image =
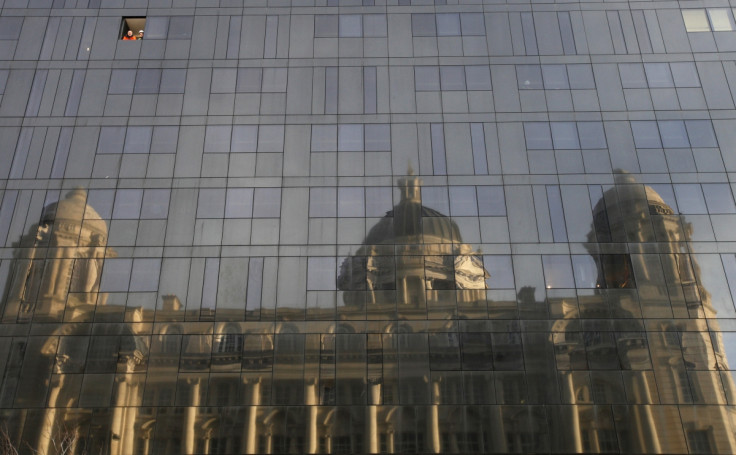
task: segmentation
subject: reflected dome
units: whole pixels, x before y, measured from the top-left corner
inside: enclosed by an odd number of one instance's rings
[[[19,244],[31,247],[27,250],[17,249],[6,309],[3,316],[5,320],[26,320],[31,318],[35,320],[56,321],[63,319],[73,321],[87,318],[97,304],[104,304],[107,297],[99,292],[104,257],[115,256],[114,251],[106,249],[108,234],[107,224],[95,209],[87,204],[87,191],[77,188],[68,192],[63,199],[48,205],[43,209],[39,223],[31,227],[26,235],[21,238]]]
[[[363,303],[407,304],[421,314],[425,307],[442,308],[441,313],[447,316],[454,315],[455,304],[465,303],[485,303],[486,280],[489,276],[480,257],[471,246],[463,243],[459,227],[451,218],[434,209],[424,206],[421,197],[421,178],[410,175],[398,181],[402,199],[374,226],[370,229],[362,245],[354,255],[345,259],[341,265],[338,280],[338,288],[346,292],[343,297],[345,304],[355,306]]]
[[[391,210],[374,226],[370,229],[363,243],[367,245],[431,243],[442,243],[463,242],[458,225],[448,217],[438,211],[422,205],[420,187],[422,182],[418,177],[410,176],[406,178],[399,179],[399,185],[401,189],[401,201]]]
[[[81,226],[84,222],[84,228],[90,231],[90,235],[97,234],[107,238],[107,224],[101,217],[96,210],[86,203],[87,197],[87,192],[81,188],[76,188],[67,193],[64,199],[46,206],[43,211],[40,223],[42,225],[47,225],[54,224],[58,226],[67,226],[67,229]]]
[[[652,187],[637,182],[633,175],[619,170],[615,177],[614,186],[603,193],[603,197],[595,203],[593,211],[593,230],[589,235],[589,242],[612,242],[687,241],[680,225],[680,220],[674,211]]]

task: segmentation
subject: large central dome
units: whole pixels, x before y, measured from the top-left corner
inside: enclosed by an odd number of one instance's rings
[[[401,191],[401,201],[381,219],[368,233],[363,243],[367,245],[438,243],[461,243],[462,239],[458,225],[447,216],[437,211],[421,204],[421,179],[411,175],[398,181]]]
[[[397,290],[400,302],[425,302],[425,291],[427,300],[447,298],[430,291],[447,290],[486,290],[485,281],[489,275],[483,266],[481,258],[475,253],[470,245],[463,244],[458,225],[449,216],[421,204],[421,178],[411,175],[398,180],[402,199],[371,229],[357,252],[342,263],[338,279],[338,287],[344,291],[354,291]],[[481,300],[484,296],[475,294],[457,298],[467,300]],[[355,296],[346,296],[346,300],[355,300]]]

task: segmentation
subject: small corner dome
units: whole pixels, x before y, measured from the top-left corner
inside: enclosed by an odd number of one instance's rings
[[[85,228],[107,237],[107,224],[98,213],[90,206],[86,204],[87,196],[87,192],[81,188],[75,188],[67,193],[64,198],[59,201],[46,206],[42,215],[41,222],[49,224],[63,222],[81,225],[84,223]]]

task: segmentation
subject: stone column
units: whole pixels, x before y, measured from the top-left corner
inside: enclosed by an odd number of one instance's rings
[[[395,434],[392,428],[390,428],[387,433],[387,449],[388,453],[395,453]]]
[[[190,405],[187,409],[186,416],[184,439],[184,449],[186,454],[190,454],[195,453],[196,430],[195,426],[198,412],[199,398],[200,380],[199,378],[187,380],[190,386],[191,394]]]
[[[260,391],[261,379],[259,378],[254,380],[246,380],[244,384],[247,386],[250,385],[251,403],[247,408],[246,424],[244,434],[245,442],[244,446],[246,454],[253,454],[257,453],[257,443],[258,439],[257,424],[258,405],[260,404]]]
[[[648,447],[641,447],[651,453],[662,453],[660,441],[651,407],[652,400],[647,380],[644,374],[640,374],[638,383],[640,395],[638,402],[641,403],[650,403],[639,407],[644,413],[645,424],[639,427],[640,429],[640,434],[644,435],[647,439]]]
[[[135,444],[136,428],[135,428],[138,410],[137,403],[132,403],[131,400],[135,395],[135,389],[139,386],[135,385],[128,385],[128,398],[126,401],[127,406],[125,409],[123,435],[122,455],[134,455],[135,451]]]
[[[44,413],[44,418],[36,447],[38,453],[46,454],[52,452],[51,447],[53,438],[59,436],[54,434],[55,430],[59,430],[55,424],[58,403],[57,402],[60,391],[64,384],[65,375],[58,375],[56,380],[52,382],[48,400],[48,406]],[[76,427],[69,430],[76,431]]]
[[[123,453],[124,444],[123,441],[123,420],[124,422],[126,408],[125,408],[127,389],[127,384],[125,378],[118,377],[114,380],[117,384],[117,397],[113,414],[111,429],[112,433],[111,448],[110,455],[119,455]]]
[[[497,453],[506,452],[511,450],[506,441],[502,409],[500,405],[495,405],[490,407],[490,417],[491,425],[490,425],[492,437],[492,447],[486,447],[485,450],[490,450]]]
[[[572,402],[572,405],[568,407],[569,417],[570,436],[574,446],[574,451],[577,453],[582,453],[583,449],[582,445],[581,430],[579,414],[579,408],[577,404],[577,399],[574,384],[572,370],[567,373],[567,378],[566,385],[568,389],[568,393]]]
[[[378,430],[377,404],[380,403],[381,395],[381,383],[377,381],[373,381],[368,383],[370,403],[367,408],[366,423],[367,427],[368,447],[368,451],[371,453],[379,453],[380,445]]]
[[[305,397],[305,404],[307,405],[308,419],[307,453],[314,454],[318,452],[318,407],[317,384],[316,380],[312,380],[306,384]]]
[[[429,451],[433,453],[440,453],[441,449],[439,426],[439,404],[440,395],[439,382],[433,381],[431,383],[432,391],[431,389],[432,397],[432,404],[429,409],[428,424],[428,433],[430,438]]]

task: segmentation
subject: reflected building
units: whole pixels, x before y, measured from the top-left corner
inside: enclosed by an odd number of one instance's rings
[[[33,225],[27,234],[18,241],[15,251],[15,261],[12,268],[3,316],[3,322],[26,322],[31,320],[48,322],[79,321],[97,304],[105,305],[106,296],[99,292],[100,282],[104,258],[114,256],[114,250],[106,248],[108,231],[106,223],[93,208],[86,204],[87,193],[80,188],[67,193],[64,198],[45,207],[38,224]]]
[[[338,289],[344,291],[342,296],[346,307],[364,306],[378,319],[389,319],[398,313],[399,319],[456,318],[458,306],[470,312],[474,306],[486,312],[486,279],[489,275],[484,268],[480,254],[463,242],[459,227],[450,217],[421,204],[421,178],[410,175],[397,181],[400,194],[400,202],[370,229],[361,247],[353,255],[342,262],[338,278]]]
[[[560,374],[572,402],[608,402],[625,401],[627,405],[613,406],[611,415],[593,406],[574,406],[572,421],[577,430],[573,438],[576,451],[611,451],[617,438],[620,451],[639,453],[685,452],[689,446],[705,453],[729,453],[736,447],[733,431],[736,415],[726,404],[736,389],[729,368],[722,339],[708,290],[703,287],[697,262],[690,256],[692,225],[674,211],[652,187],[639,184],[628,173],[619,173],[615,183],[595,205],[588,247],[597,269],[595,288],[591,294],[579,296],[579,308],[568,304],[563,311],[564,319],[554,322],[553,337],[558,368],[591,370],[590,377],[572,371]],[[576,318],[599,319],[595,330],[579,333],[581,321]],[[626,245],[617,251],[605,251],[600,248],[605,242]],[[685,441],[679,434],[678,418],[682,418]],[[575,268],[583,280],[585,271]]]
[[[681,453],[694,446],[711,453],[729,453],[734,447],[735,412],[725,404],[736,392],[708,292],[699,281],[700,272],[688,249],[691,225],[672,210],[654,190],[623,174],[595,205],[587,255],[574,264],[575,277],[595,282],[588,292],[534,302],[535,289],[520,289],[516,303],[488,300],[485,295],[489,276],[480,255],[464,242],[458,225],[449,217],[422,204],[420,178],[411,175],[399,180],[400,201],[370,229],[361,248],[342,262],[336,278],[348,316],[366,312],[367,321],[349,317],[316,325],[322,329],[305,333],[295,321],[259,321],[116,323],[86,324],[90,314],[77,298],[53,299],[62,292],[47,270],[67,270],[67,289],[83,289],[86,305],[106,305],[95,271],[103,267],[106,224],[85,201],[85,192],[77,189],[45,209],[41,232],[50,236],[32,236],[31,265],[21,259],[13,273],[6,311],[14,304],[21,318],[62,321],[43,332],[12,342],[1,395],[5,407],[19,409],[4,413],[11,437],[25,441],[47,454],[66,437],[74,453],[146,454],[161,453],[407,453],[566,452]],[[550,305],[551,319],[481,319],[478,308],[518,305]],[[183,310],[176,295],[162,295],[161,311],[167,321]],[[71,251],[60,256],[47,253],[48,245],[65,245]],[[647,251],[644,243],[655,241],[658,249]],[[601,249],[619,243],[622,251]],[[54,268],[69,255],[72,263]]]
[[[0,14],[0,452],[13,445],[20,453],[117,455],[212,454],[736,453],[736,154],[736,11],[717,2],[625,2],[457,0],[5,0]],[[127,31],[144,30],[144,39],[122,40]]]

